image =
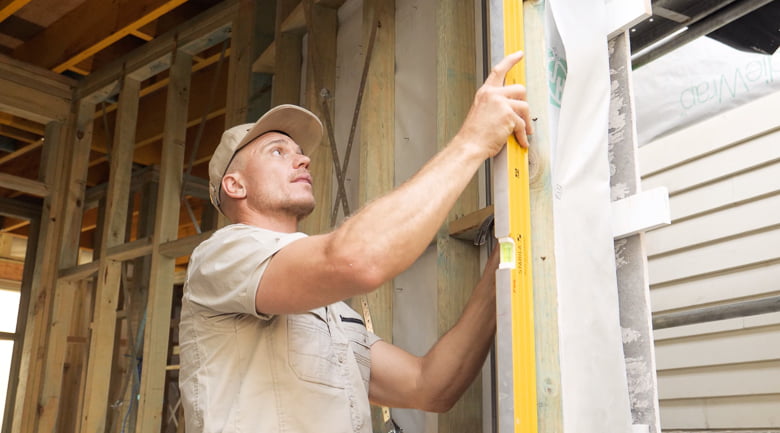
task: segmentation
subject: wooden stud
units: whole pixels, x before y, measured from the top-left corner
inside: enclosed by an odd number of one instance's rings
[[[531,213],[531,242],[534,296],[534,308],[537,386],[539,432],[563,432],[560,361],[558,337],[558,309],[556,268],[553,220],[553,190],[551,176],[551,156],[549,99],[550,93],[548,82],[548,47],[545,40],[545,1],[525,1],[524,6],[524,15],[526,62],[526,80],[528,91],[528,100],[536,119],[529,154]]]
[[[161,165],[154,225],[153,246],[150,270],[150,278],[143,356],[144,368],[142,372],[136,431],[140,433],[160,430],[161,426],[165,384],[165,369],[167,362],[172,296],[172,289],[174,282],[175,260],[160,253],[160,244],[177,239],[184,156],[187,118],[186,111],[188,106],[192,63],[191,55],[178,50],[173,57],[167,101]]]
[[[11,432],[13,418],[11,415],[15,413],[16,396],[18,392],[18,387],[23,350],[25,346],[24,337],[26,332],[27,314],[31,300],[32,282],[35,277],[35,261],[38,256],[37,252],[39,237],[39,228],[41,224],[41,214],[40,209],[36,215],[30,216],[31,228],[27,243],[22,279],[20,287],[20,298],[14,340],[15,340],[8,377],[8,382],[3,421],[0,429],[5,432]],[[51,130],[56,126],[52,125]]]
[[[309,109],[321,119],[324,119],[321,102],[320,91],[324,88],[328,89],[332,94],[335,87],[335,77],[338,17],[336,10],[313,5],[311,0],[304,0],[309,28],[306,81],[306,89],[303,105]],[[300,223],[300,228],[304,233],[315,234],[322,233],[330,229],[330,212],[329,205],[323,205],[332,203],[332,195],[333,162],[328,140],[326,133],[321,143],[311,154],[310,172],[315,180],[313,187],[316,200],[320,205],[307,217]]]
[[[67,367],[63,376],[62,395],[69,397],[61,400],[60,414],[58,420],[57,432],[70,433],[79,431],[81,424],[80,410],[83,406],[87,370],[88,352],[89,348],[90,316],[92,310],[94,279],[86,279],[78,282],[74,296],[76,303],[74,307],[74,313],[68,338],[69,348],[66,358]]]
[[[299,32],[283,32],[282,23],[301,2],[297,0],[285,0],[277,2],[276,19],[276,31],[275,40],[268,50],[272,50],[273,54],[271,67],[274,74],[271,92],[271,105],[274,106],[289,103],[295,104],[299,103],[300,97],[301,74],[302,46],[303,34]]]
[[[49,333],[47,341],[47,354],[44,369],[46,373],[43,380],[39,406],[37,425],[38,431],[54,431],[59,410],[67,342],[75,300],[76,287],[79,282],[58,282],[54,293],[52,319],[49,328]]]
[[[107,401],[109,396],[116,322],[116,314],[123,262],[107,259],[105,253],[109,248],[124,244],[126,227],[132,165],[132,157],[138,109],[138,99],[140,82],[126,76],[121,90],[114,135],[109,182],[105,203],[105,214],[100,245],[99,267],[93,319],[93,330],[91,336],[82,427],[83,432],[101,431],[105,429]]]
[[[469,109],[476,90],[475,61],[476,53],[473,5],[453,0],[441,0],[437,2],[436,23],[438,37],[436,49],[437,55],[437,143],[440,148],[446,145],[459,129]],[[438,335],[443,335],[455,324],[479,277],[479,250],[471,243],[452,238],[445,226],[437,235],[437,291]],[[450,411],[438,417],[438,432],[465,431],[478,431],[482,429],[482,403],[481,380],[479,376]],[[457,215],[465,215],[479,208],[477,179],[472,179],[451,211],[447,221],[455,219]]]
[[[131,288],[128,292],[130,299],[125,301],[125,308],[128,312],[127,323],[130,334],[128,340],[133,346],[131,353],[135,353],[135,358],[130,361],[131,368],[138,366],[134,362],[141,362],[141,353],[137,352],[143,347],[139,345],[140,331],[146,311],[146,307],[148,300],[148,284],[150,280],[151,264],[151,255],[144,255],[133,260],[133,279]],[[158,179],[154,178],[147,181],[142,188],[142,196],[146,199],[140,202],[139,217],[137,223],[137,232],[139,236],[149,237],[150,242],[153,235],[157,199]],[[140,387],[140,379],[136,374],[132,374],[124,397],[127,407],[124,417],[129,420],[124,431],[129,432],[135,431],[137,421],[138,405],[130,403],[135,401],[137,391]]]
[[[252,49],[252,33],[255,15],[252,1],[247,0],[240,0],[237,14],[233,23],[233,31],[231,35],[231,51],[227,89],[226,93],[230,96],[226,103],[225,126],[228,128],[249,121],[248,114],[248,102],[251,77]]]
[[[31,282],[31,301],[27,311],[24,341],[12,429],[12,433],[35,431],[45,371],[47,336],[55,294],[57,274],[62,253],[69,244],[68,237],[72,236],[74,221],[80,222],[83,200],[83,189],[87,166],[79,162],[87,158],[91,133],[91,122],[94,104],[79,104],[76,113],[65,128],[53,122],[47,126],[44,147],[44,182],[54,188],[51,196],[45,199],[34,268],[35,272]]]
[[[359,120],[360,124],[359,130],[360,156],[358,199],[361,206],[391,191],[395,185],[395,7],[394,0],[370,0],[363,3],[362,34],[363,46],[368,46],[372,28],[378,26],[375,37]],[[394,280],[386,282],[375,290],[365,296],[369,307],[375,333],[386,341],[392,343],[393,339],[393,316]],[[384,424],[380,408],[372,407],[372,417],[375,431],[382,431]]]
[[[236,13],[233,19],[233,29],[231,33],[231,53],[226,94],[229,95],[226,101],[225,118],[225,129],[240,124],[248,122],[249,102],[249,96],[251,85],[251,65],[253,60],[252,39],[252,30],[255,18],[254,2],[246,0],[239,0]],[[229,220],[219,212],[217,219],[217,228],[228,224]]]

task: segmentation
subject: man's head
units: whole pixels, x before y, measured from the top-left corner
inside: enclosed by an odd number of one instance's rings
[[[323,127],[318,118],[308,110],[292,105],[280,105],[268,111],[255,124],[245,124],[233,127],[224,132],[209,164],[209,190],[212,203],[220,212],[224,213],[223,207],[226,193],[223,189],[223,179],[229,171],[235,171],[233,165],[244,167],[247,161],[235,161],[239,156],[243,159],[250,158],[239,154],[242,149],[270,143],[284,144],[289,149],[300,147],[300,151],[308,155],[320,143],[323,133]]]

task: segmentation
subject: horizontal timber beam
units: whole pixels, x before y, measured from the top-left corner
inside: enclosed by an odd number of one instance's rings
[[[114,261],[127,261],[152,254],[152,241],[150,237],[146,237],[107,249],[106,259]],[[193,251],[195,247],[208,238],[213,234],[213,230],[194,235],[166,242],[160,245],[159,250],[162,255],[171,258],[175,258],[189,255]],[[60,279],[68,281],[74,281],[92,277],[96,274],[99,268],[99,262],[90,262],[61,270],[58,275]]]
[[[189,54],[196,54],[227,39],[232,29],[232,21],[238,9],[238,0],[226,0],[191,20],[163,34],[139,49],[111,63],[87,76],[77,88],[75,94],[75,98],[87,98],[96,103],[105,100],[118,92],[118,80],[124,71],[137,80],[141,81],[170,68],[172,50],[177,49]]]
[[[45,183],[5,173],[0,173],[0,187],[6,188],[39,197],[45,197],[49,195],[49,188]]]
[[[27,5],[31,0],[0,0],[0,22],[2,22],[12,15],[16,13],[20,9]]]
[[[187,0],[142,0],[124,1],[86,0],[29,40],[25,42],[14,50],[14,57],[22,60],[60,73],[81,62],[122,39],[132,31],[158,18],[186,1]],[[88,29],[88,31],[73,31],[73,27],[80,27]]]
[[[42,124],[57,120],[64,120],[70,111],[71,101],[75,80],[64,77],[47,70],[29,65],[0,54],[0,110],[12,116],[16,116]]]
[[[27,119],[21,118],[5,113],[0,113],[0,125],[4,125],[35,134],[39,136],[44,136],[44,125]]]
[[[40,139],[21,148],[1,158],[0,159],[0,164],[3,164],[12,160],[20,157],[25,154],[42,147],[43,143],[43,139]]]
[[[41,213],[41,207],[24,202],[16,199],[0,197],[0,215],[21,219],[30,220],[39,218]]]

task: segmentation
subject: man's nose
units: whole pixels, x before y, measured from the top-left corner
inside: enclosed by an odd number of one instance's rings
[[[308,168],[311,160],[307,155],[301,154],[297,154],[296,158],[294,162],[294,167],[297,168],[301,167]]]

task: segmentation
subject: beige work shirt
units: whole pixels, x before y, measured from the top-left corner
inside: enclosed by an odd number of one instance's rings
[[[359,314],[341,302],[300,314],[272,316],[256,313],[255,296],[259,281],[272,256],[286,245],[307,235],[300,233],[279,233],[247,225],[235,224],[220,229],[195,249],[190,259],[183,297],[180,327],[180,388],[188,433],[256,432],[260,433],[353,432],[367,433],[371,431],[368,385],[370,377],[370,347],[379,337],[367,331]]]

